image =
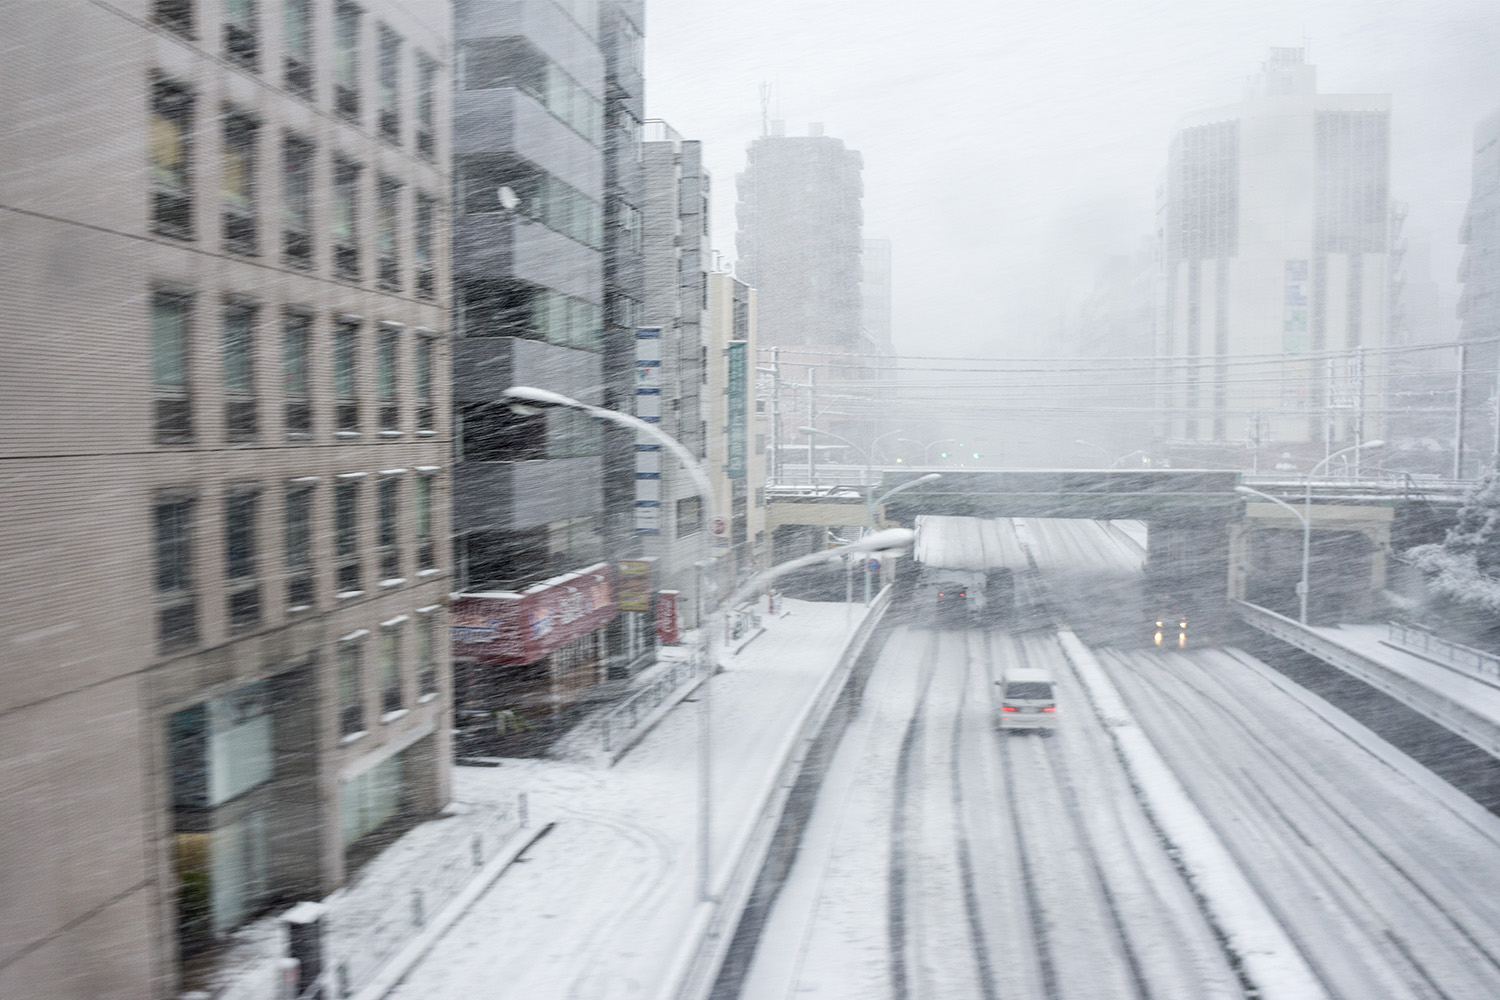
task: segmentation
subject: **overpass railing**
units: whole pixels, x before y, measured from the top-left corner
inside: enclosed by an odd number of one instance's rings
[[[1493,654],[1446,639],[1423,627],[1392,621],[1387,626],[1388,639],[1391,643],[1440,661],[1446,666],[1493,686],[1500,686],[1500,658]]]

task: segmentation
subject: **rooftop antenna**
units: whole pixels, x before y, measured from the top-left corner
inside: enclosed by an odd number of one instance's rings
[[[762,137],[766,137],[769,133],[768,118],[768,107],[770,98],[771,88],[769,82],[762,81],[759,86],[759,92],[761,108],[762,126]]]

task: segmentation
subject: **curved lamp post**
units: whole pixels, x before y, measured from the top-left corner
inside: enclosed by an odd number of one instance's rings
[[[1374,440],[1342,449],[1331,453],[1313,467],[1305,479],[1304,500],[1303,506],[1302,591],[1300,605],[1301,624],[1307,625],[1307,610],[1309,585],[1310,539],[1311,535],[1310,522],[1311,489],[1313,477],[1335,457],[1364,450],[1371,450],[1384,447],[1384,440]]]
[[[1236,492],[1246,495],[1252,495],[1276,504],[1292,513],[1303,526],[1304,542],[1300,581],[1297,588],[1300,601],[1300,623],[1307,625],[1307,597],[1309,562],[1306,541],[1309,534],[1309,522],[1307,516],[1287,502],[1265,493],[1247,486],[1240,485],[1235,487]]]
[[[499,401],[521,415],[531,415],[547,408],[564,408],[582,412],[600,420],[643,433],[672,453],[690,475],[711,518],[714,508],[714,495],[708,475],[692,452],[658,427],[632,415],[586,403],[552,391],[526,386],[512,386],[502,393]],[[709,901],[711,793],[711,733],[710,684],[705,681],[698,694],[698,860],[696,876],[697,901]],[[885,552],[910,546],[915,534],[904,528],[874,534],[849,546],[818,552],[784,563],[756,575],[735,591],[725,608],[729,608],[755,589],[787,572],[813,563],[838,559],[851,552]],[[699,620],[700,647],[710,678],[715,671],[711,628]],[[702,547],[707,562],[707,535],[704,531]]]
[[[889,431],[876,437],[871,442],[868,450],[837,434],[807,426],[798,430],[808,435],[821,435],[833,438],[858,452],[865,460],[865,535],[870,534],[873,529],[873,509],[875,505],[871,503],[874,485],[872,481],[873,471],[873,455],[877,444],[885,438],[900,434],[900,430]],[[866,571],[864,585],[864,603],[867,608],[871,602],[871,583]],[[904,485],[909,486],[936,478],[935,474]]]

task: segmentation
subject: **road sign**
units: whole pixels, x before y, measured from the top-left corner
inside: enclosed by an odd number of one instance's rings
[[[727,536],[729,523],[727,518],[722,515],[715,515],[710,520],[710,532],[715,538]]]
[[[868,572],[872,574],[878,573],[881,568],[881,564],[879,560],[873,558],[868,560],[865,567]]]

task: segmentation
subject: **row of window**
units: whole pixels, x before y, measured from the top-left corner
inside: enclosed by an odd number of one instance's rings
[[[263,623],[265,602],[278,602],[288,615],[310,611],[318,607],[317,556],[313,542],[312,517],[320,483],[313,477],[288,481],[279,496],[282,529],[280,574],[271,575],[263,526],[267,501],[259,484],[232,484],[223,498],[223,564],[227,623],[231,634],[252,630]],[[333,524],[332,572],[338,600],[361,596],[373,582],[382,588],[406,583],[406,572],[422,574],[439,570],[433,523],[434,469],[421,469],[411,478],[400,469],[382,471],[374,481],[375,547],[372,553],[360,544],[366,473],[342,474],[325,493],[329,495]],[[158,642],[164,653],[192,648],[200,643],[199,612],[200,589],[193,570],[198,498],[189,492],[167,491],[158,496],[154,511]],[[408,503],[412,514],[406,521],[401,514]],[[409,497],[403,481],[411,479]],[[403,538],[403,525],[409,528],[409,537]]]
[[[326,67],[330,74],[333,113],[359,126],[364,120],[362,10],[354,3],[315,4],[312,0],[280,0],[281,21],[278,39],[281,52],[280,81],[287,91],[306,100],[315,100],[315,70],[324,66],[316,56],[318,38],[326,34],[331,43],[331,59]],[[411,142],[419,155],[433,159],[436,150],[437,90],[438,62],[424,53],[416,52],[409,67],[403,53],[408,46],[395,30],[383,23],[375,27],[375,64],[374,125],[379,137],[403,145],[403,76],[412,76]],[[258,0],[219,0],[223,58],[245,70],[275,76],[276,67],[268,65],[265,55],[267,37]],[[153,0],[152,14],[154,22],[185,37],[197,38],[200,19],[197,0]],[[331,11],[331,19],[324,22],[322,11]]]
[[[312,440],[315,412],[322,412],[320,423],[341,438],[360,435],[373,424],[383,438],[404,436],[403,417],[418,435],[437,434],[434,380],[438,336],[420,328],[409,337],[401,324],[386,321],[372,327],[359,317],[340,313],[332,318],[331,333],[319,335],[313,311],[291,306],[276,313],[247,298],[229,295],[221,304],[219,361],[224,412],[224,439],[235,444],[266,441],[266,405],[260,398],[261,387],[272,382],[257,371],[257,361],[271,352],[260,348],[261,340],[279,339],[281,419],[287,441]],[[189,444],[202,437],[195,429],[193,381],[190,364],[194,294],[159,288],[150,296],[155,440],[163,444]],[[313,359],[329,361],[329,392],[313,392]],[[358,377],[373,354],[373,406],[366,406],[367,389]],[[398,375],[410,371],[409,391],[403,401]],[[331,399],[331,404],[315,407],[314,402]]]
[[[604,116],[602,103],[532,43],[523,37],[465,39],[457,45],[456,86],[461,90],[518,89],[538,102],[549,112],[596,147],[603,145]]]
[[[511,153],[485,153],[457,157],[454,166],[454,187],[458,211],[466,215],[515,211],[523,217],[596,250],[604,250],[604,218],[602,204],[532,163]]]
[[[598,351],[603,311],[599,306],[543,287],[511,279],[467,278],[457,283],[454,313],[458,334],[465,337],[514,337],[541,341],[584,350]]]
[[[340,641],[338,648],[338,697],[340,733],[347,741],[371,729],[367,713],[367,651],[373,646],[377,663],[376,688],[379,721],[386,724],[402,716],[409,707],[408,692],[414,689],[417,701],[426,701],[438,692],[436,607],[419,609],[414,620],[404,615],[380,624],[378,631],[360,630]],[[409,647],[406,634],[409,628],[413,635]]]
[[[269,234],[262,231],[262,124],[247,112],[226,106],[223,113],[219,179],[220,236],[224,250],[235,254],[274,256],[290,267],[312,269],[315,249],[313,207],[315,147],[309,139],[287,131],[280,140],[280,218]],[[151,217],[154,232],[180,239],[195,239],[195,193],[192,174],[196,114],[194,92],[181,82],[159,78],[153,85],[150,137]],[[410,264],[410,289],[421,298],[436,298],[436,236],[439,202],[435,195],[418,191],[407,207],[406,185],[387,174],[374,177],[374,275],[381,289],[405,291],[403,257]],[[329,213],[326,228],[332,274],[356,283],[365,279],[365,202],[370,197],[364,165],[341,155],[332,156]],[[406,211],[412,212],[410,252],[401,253]]]

